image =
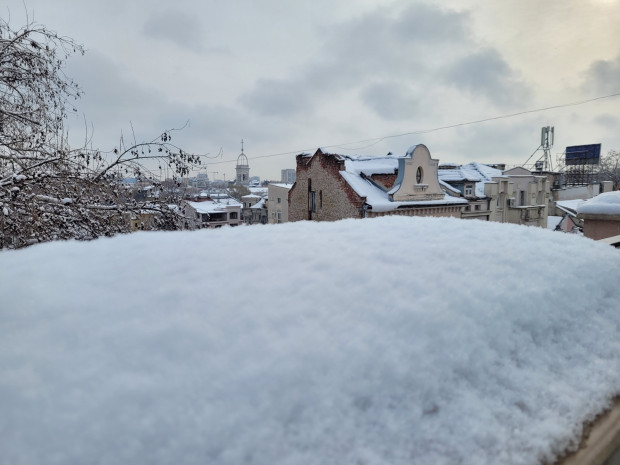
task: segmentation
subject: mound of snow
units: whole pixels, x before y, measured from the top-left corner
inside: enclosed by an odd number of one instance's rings
[[[90,242],[55,242],[0,254],[2,296],[0,327],[0,463],[13,464],[342,464],[532,464],[552,459],[579,440],[583,422],[607,407],[620,386],[620,285],[620,255],[609,246],[536,228],[445,219],[391,217],[330,223],[304,223],[177,233],[141,233]]]
[[[614,191],[601,194],[594,197],[581,204],[577,209],[577,214],[608,215],[620,215],[620,191]]]

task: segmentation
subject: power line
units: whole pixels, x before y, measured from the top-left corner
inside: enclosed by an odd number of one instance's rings
[[[600,100],[612,98],[620,96],[620,92],[579,101],[561,104],[540,108],[528,110],[471,121],[442,126],[429,129],[419,130],[373,138],[329,145],[319,143],[318,147],[329,148],[339,148],[343,150],[358,150],[370,147],[387,139],[413,135],[425,134],[465,126],[477,124],[503,119],[556,109],[582,105]],[[247,159],[252,160],[304,153],[316,150],[316,145],[314,148],[299,150],[249,157]],[[368,146],[352,149],[348,149],[342,146],[362,143],[370,143]],[[229,163],[235,162],[237,160],[227,160],[229,161],[209,162],[209,165]]]

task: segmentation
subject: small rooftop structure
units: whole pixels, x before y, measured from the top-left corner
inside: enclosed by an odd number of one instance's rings
[[[620,191],[613,191],[601,194],[580,204],[577,208],[577,217],[584,221],[583,231],[585,236],[597,240],[613,236],[620,235]]]

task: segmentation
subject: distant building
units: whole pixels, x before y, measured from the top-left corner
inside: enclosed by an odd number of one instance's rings
[[[417,216],[459,217],[461,208],[468,201],[446,194],[440,185],[437,173],[438,161],[431,158],[428,148],[421,144],[409,149],[404,157],[387,156],[383,157],[358,157],[327,153],[319,149],[313,154],[301,154],[296,157],[297,162],[296,181],[289,193],[289,221],[307,220],[331,221],[349,218],[377,217],[386,215]]]
[[[232,198],[215,199],[208,197],[200,201],[185,201],[185,215],[188,221],[190,227],[199,228],[218,228],[226,225],[235,226],[241,224],[241,211],[242,203]]]
[[[493,182],[484,183],[484,194],[490,198],[491,221],[535,226],[546,228],[549,211],[550,187],[550,180],[545,175],[535,175],[525,168],[517,167],[503,172],[502,176],[493,177]]]
[[[450,164],[444,164],[439,166],[438,173],[439,181],[446,190],[447,194],[464,197],[468,203],[461,208],[461,218],[466,219],[479,219],[488,221],[491,220],[491,208],[490,206],[491,198],[486,195],[484,191],[485,184],[489,182],[493,182],[493,177],[502,176],[502,172],[494,167],[475,162],[464,165]]]
[[[296,171],[293,169],[282,169],[281,172],[281,183],[286,184],[293,184],[296,180]]]
[[[288,206],[289,192],[293,185],[289,183],[273,183],[268,185],[268,222],[272,224],[289,222]]]
[[[250,169],[248,159],[243,150],[243,139],[242,144],[241,154],[238,156],[236,168],[236,183],[241,185],[248,186],[250,182]]]
[[[267,204],[267,199],[261,195],[253,194],[248,194],[241,198],[243,205],[242,210],[243,222],[248,225],[257,224],[266,224],[268,219]]]
[[[141,210],[139,211],[133,211],[125,212],[121,215],[131,231],[148,230],[152,230],[156,229],[155,218],[160,214],[153,210]]]

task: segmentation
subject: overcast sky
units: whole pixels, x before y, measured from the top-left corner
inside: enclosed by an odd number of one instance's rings
[[[190,124],[173,138],[186,151],[224,155],[208,162],[208,177],[232,179],[243,138],[252,176],[279,180],[281,168],[295,168],[294,154],[324,146],[335,153],[379,155],[402,154],[411,146],[423,142],[440,162],[524,163],[539,145],[541,126],[555,126],[554,158],[570,145],[602,143],[602,150],[620,149],[620,96],[511,117],[423,133],[413,133],[538,109],[580,102],[620,92],[620,3],[615,0],[449,0],[438,2],[387,0],[167,0],[25,0],[27,12],[38,22],[85,45],[88,53],[70,58],[67,73],[79,82],[86,94],[78,103],[79,115],[70,121],[73,144],[84,142],[84,118],[93,130],[92,145],[108,151],[133,129],[138,140],[152,139],[164,130]],[[16,28],[25,22],[25,10],[23,0],[9,0],[1,13]]]

